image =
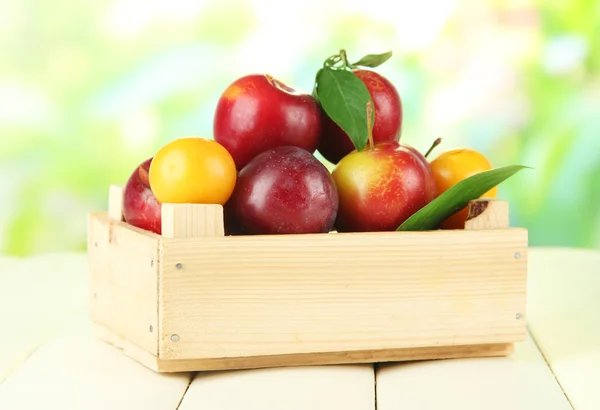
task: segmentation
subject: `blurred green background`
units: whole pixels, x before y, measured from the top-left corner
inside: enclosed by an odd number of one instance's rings
[[[87,212],[106,209],[109,183],[125,184],[133,168],[170,140],[187,135],[212,137],[212,114],[221,91],[237,77],[254,72],[269,73],[292,86],[311,92],[315,72],[326,57],[345,47],[352,61],[365,54],[394,50],[393,58],[377,69],[396,85],[402,96],[405,113],[402,139],[424,152],[436,137],[445,138],[441,150],[465,145],[483,151],[496,166],[519,164],[533,166],[500,185],[499,196],[511,202],[511,223],[530,229],[530,244],[600,248],[600,4],[594,0],[535,1],[431,0],[410,1],[372,0],[306,0],[302,2],[197,0],[141,1],[8,0],[0,5],[0,181],[0,252],[17,255],[56,251],[85,249]]]

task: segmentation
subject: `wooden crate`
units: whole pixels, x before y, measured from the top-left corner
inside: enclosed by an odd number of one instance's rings
[[[123,349],[128,356],[159,372],[255,368],[282,366],[376,362],[509,355],[515,342],[526,339],[527,229],[508,227],[508,203],[498,200],[478,200],[469,204],[475,215],[463,230],[447,231],[307,234],[291,235],[223,236],[223,208],[215,205],[162,204],[162,236],[123,223],[121,208],[122,188],[111,186],[108,211],[90,214],[88,245],[91,281],[91,315],[98,337]]]

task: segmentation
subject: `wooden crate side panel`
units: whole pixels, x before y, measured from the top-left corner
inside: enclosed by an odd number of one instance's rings
[[[519,228],[492,230],[312,235],[252,236],[209,238],[164,239],[162,243],[159,305],[161,325],[159,359],[198,359],[364,350],[507,343],[524,340],[527,255],[527,231]]]
[[[118,336],[110,330],[97,323],[93,323],[92,330],[94,337],[110,344],[117,348],[122,350],[126,355],[147,367],[155,371],[158,371],[158,360],[156,352],[152,353],[134,344],[129,341]]]
[[[495,357],[508,356],[514,352],[514,343],[501,344],[448,346],[374,350],[367,350],[315,353],[308,353],[281,355],[201,359],[179,359],[163,360],[159,358],[155,370],[163,372],[204,371],[250,369],[277,367],[372,363],[399,362],[406,361],[485,357]]]
[[[159,237],[131,227],[127,224],[110,219],[106,213],[90,214],[90,230],[88,252],[90,265],[91,299],[91,319],[97,324],[109,330],[117,338],[137,346],[156,356],[158,347],[158,315],[157,294],[159,257],[158,252]]]

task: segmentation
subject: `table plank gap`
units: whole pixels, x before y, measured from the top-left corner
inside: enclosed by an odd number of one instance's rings
[[[186,387],[179,401],[175,410],[180,410],[181,405],[193,381],[197,373],[198,372],[193,372],[195,373],[191,373]]]
[[[50,410],[175,410],[182,399],[192,377],[191,373],[171,374],[159,374],[126,356],[123,351],[104,342],[94,339],[90,321],[85,313],[78,317],[62,332],[41,347],[0,385],[0,409],[21,410],[41,409]]]
[[[593,249],[586,249],[555,247],[532,248],[528,264],[528,325],[540,350],[573,408],[579,410],[596,410],[600,408],[600,391],[597,387],[600,376],[600,318],[597,314],[600,308],[600,251]]]
[[[376,373],[378,410],[389,410],[401,408],[422,409],[448,408],[449,404],[463,410],[503,410],[507,409],[516,410],[542,409],[547,410],[573,410],[541,356],[536,346],[528,335],[526,341],[515,344],[515,352],[512,356],[504,357],[439,360],[397,364],[380,365]]]
[[[23,258],[10,258],[0,257],[0,266],[2,270],[0,277],[0,321],[3,335],[0,339],[0,384],[41,346],[49,340],[78,311],[86,308],[88,296],[86,291],[87,283],[86,267],[88,262],[85,254],[75,253],[38,255]]]
[[[237,410],[242,408],[246,410],[327,410],[334,409],[357,410],[375,410],[374,371],[371,364],[358,365],[336,365],[284,367],[247,370],[198,372],[190,386],[179,410]]]
[[[531,330],[528,325],[528,332],[530,337],[532,341],[535,345],[544,361],[548,369],[552,374],[555,379],[557,384],[560,388],[565,398],[568,402],[572,409],[575,410],[575,408],[564,388],[560,380],[557,376],[553,368],[548,360],[545,352],[540,347],[536,339],[535,334]]]

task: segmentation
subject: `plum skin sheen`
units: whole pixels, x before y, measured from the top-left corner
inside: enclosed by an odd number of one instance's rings
[[[435,183],[431,169],[424,156],[411,146],[394,141],[383,141],[361,151],[354,151],[342,159],[333,172],[333,176],[339,193],[339,206],[335,228],[340,232],[394,231],[409,217],[434,199],[436,194]]]
[[[245,234],[286,234],[327,233],[333,228],[339,204],[339,197],[333,178],[325,166],[307,150],[292,146],[281,146],[263,152],[250,161],[239,173],[237,184],[230,201],[227,205],[240,233]]]

